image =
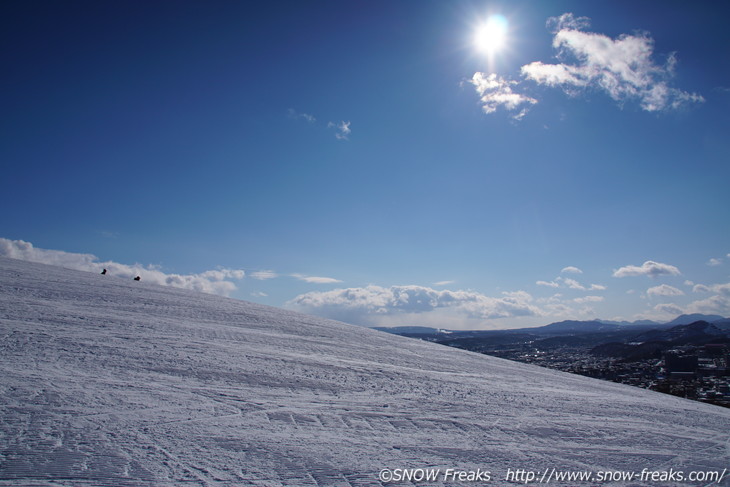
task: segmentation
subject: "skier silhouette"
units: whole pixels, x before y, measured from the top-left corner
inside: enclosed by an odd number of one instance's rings
[[[139,276],[137,276],[133,279],[136,281],[140,281],[141,279],[141,277]]]
[[[101,275],[106,275],[107,271],[107,270],[108,269],[104,268],[101,273]]]

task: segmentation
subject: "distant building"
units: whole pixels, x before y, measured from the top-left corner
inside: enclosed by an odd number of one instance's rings
[[[694,373],[698,367],[698,355],[678,355],[674,353],[667,353],[664,357],[665,368],[668,373]]]
[[[684,381],[688,381],[694,379],[695,377],[695,373],[693,372],[678,372],[674,371],[676,372],[670,372],[670,380]],[[687,396],[682,396],[685,397]]]
[[[716,356],[720,357],[727,353],[727,345],[722,343],[713,343],[709,344],[705,344],[704,349],[705,353],[710,356]]]

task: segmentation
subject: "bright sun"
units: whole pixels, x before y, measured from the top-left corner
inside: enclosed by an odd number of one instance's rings
[[[501,15],[493,15],[488,18],[486,22],[477,29],[474,40],[475,45],[480,50],[492,54],[504,47],[507,35],[508,23],[506,18]]]

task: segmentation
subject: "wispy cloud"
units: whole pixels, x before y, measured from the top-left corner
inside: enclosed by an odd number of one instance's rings
[[[574,279],[566,278],[567,279],[563,279],[564,284],[569,288],[572,289],[582,290],[586,290],[586,288]]]
[[[582,270],[576,267],[572,266],[566,266],[568,267],[564,267],[561,271],[561,273],[567,273],[582,274],[583,272]]]
[[[584,297],[576,298],[572,301],[574,301],[577,303],[600,302],[604,301],[604,297],[600,296],[590,295]]]
[[[708,266],[713,266],[713,267],[722,265],[722,259],[720,258],[711,258],[707,263]]]
[[[300,274],[291,274],[291,276],[297,279],[308,283],[323,284],[341,283],[343,281],[333,278],[325,277],[307,276]]]
[[[199,274],[174,274],[166,273],[157,267],[137,264],[130,265],[107,261],[100,262],[98,258],[91,254],[85,254],[43,249],[34,247],[30,242],[0,238],[0,255],[16,259],[59,266],[71,269],[100,273],[103,269],[107,269],[107,276],[113,276],[130,279],[136,276],[140,276],[144,282],[149,282],[161,285],[194,290],[207,293],[228,296],[238,288],[232,280],[242,280],[246,273],[242,270],[224,268],[206,271]]]
[[[446,280],[442,281],[434,282],[433,285],[438,287],[450,285],[455,283],[455,281],[451,280]]]
[[[288,114],[289,118],[296,119],[300,119],[304,120],[309,123],[313,123],[317,120],[316,119],[313,115],[301,112],[297,112],[297,111],[291,108],[288,110]]]
[[[602,291],[607,289],[606,286],[598,284],[591,284],[588,288],[574,279],[559,276],[552,281],[546,281],[542,280],[536,281],[537,285],[556,288],[560,287],[565,288],[586,291]],[[561,272],[565,272],[565,269],[570,269],[565,267]],[[581,272],[580,269],[572,268]],[[577,273],[574,271],[568,271],[570,272]]]
[[[348,140],[351,132],[350,126],[352,122],[346,121],[341,121],[337,123],[331,122],[328,123],[328,128],[333,128],[336,130],[335,137],[339,140]]]
[[[730,297],[723,295],[715,295],[706,299],[694,302],[685,308],[685,313],[695,313],[718,314],[726,317],[730,315]]]
[[[714,292],[727,297],[730,297],[730,283],[726,283],[724,284],[718,284],[710,286],[709,285],[710,292]]]
[[[614,39],[602,34],[584,31],[589,25],[589,18],[576,18],[568,12],[559,17],[548,19],[548,25],[554,33],[552,46],[559,51],[558,58],[572,58],[574,63],[545,64],[538,61],[523,66],[520,71],[525,78],[546,86],[561,87],[569,94],[575,94],[576,89],[592,88],[605,92],[615,101],[622,103],[632,100],[638,101],[642,109],[650,112],[677,108],[687,103],[705,101],[702,96],[670,87],[669,82],[673,75],[677,61],[675,54],[670,54],[663,66],[652,61],[654,42],[646,33],[632,35],[624,34]]]
[[[486,319],[538,315],[541,311],[531,303],[533,297],[524,291],[508,292],[502,293],[501,297],[490,297],[471,291],[437,290],[417,285],[384,287],[373,285],[364,287],[341,289],[324,292],[311,292],[297,296],[287,304],[292,307],[323,316],[361,324],[371,323],[375,318],[391,315],[410,313],[420,314],[434,311],[438,309],[448,309],[471,318]]]
[[[335,137],[339,140],[349,140],[349,136],[351,133],[351,121],[342,121],[336,122],[327,122],[326,129],[335,129]],[[310,124],[316,124],[320,129],[323,127],[323,123],[316,123],[317,119],[314,115],[307,113],[299,112],[292,108],[290,108],[287,113],[289,118],[295,120],[303,120]]]
[[[119,233],[117,232],[107,230],[103,230],[98,233],[103,237],[109,239],[116,239],[119,237]]]
[[[668,318],[674,316],[680,315],[685,313],[684,309],[677,305],[672,303],[663,303],[655,306],[653,309],[660,313],[660,316],[652,316],[655,318],[663,317]]]
[[[261,270],[255,271],[250,273],[249,276],[254,279],[260,280],[264,280],[273,279],[280,276],[275,271],[269,270]]]
[[[663,275],[681,275],[681,273],[677,267],[667,264],[659,263],[652,261],[646,261],[640,266],[629,265],[620,268],[613,273],[613,277],[617,277],[619,278],[633,276],[646,276],[654,278]]]
[[[657,286],[647,289],[646,293],[650,296],[681,296],[685,294],[684,292],[677,288],[664,284]]]
[[[521,110],[512,118],[521,119],[527,112],[527,107],[538,102],[536,99],[530,97],[513,91],[512,87],[519,82],[507,80],[493,73],[488,75],[477,71],[469,82],[475,86],[476,91],[480,97],[483,111],[488,114],[495,112],[500,107],[510,111]]]

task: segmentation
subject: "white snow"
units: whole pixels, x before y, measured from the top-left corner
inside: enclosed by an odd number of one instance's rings
[[[493,486],[512,485],[504,479],[508,469],[580,471],[721,471],[730,466],[730,410],[639,389],[507,361],[315,317],[226,298],[0,257],[0,486],[336,486],[379,486],[378,473],[383,468],[490,470]],[[622,483],[553,482],[549,485],[707,485],[701,482],[632,482]],[[438,481],[426,485],[484,485],[483,481]],[[386,485],[412,485],[409,481]]]

